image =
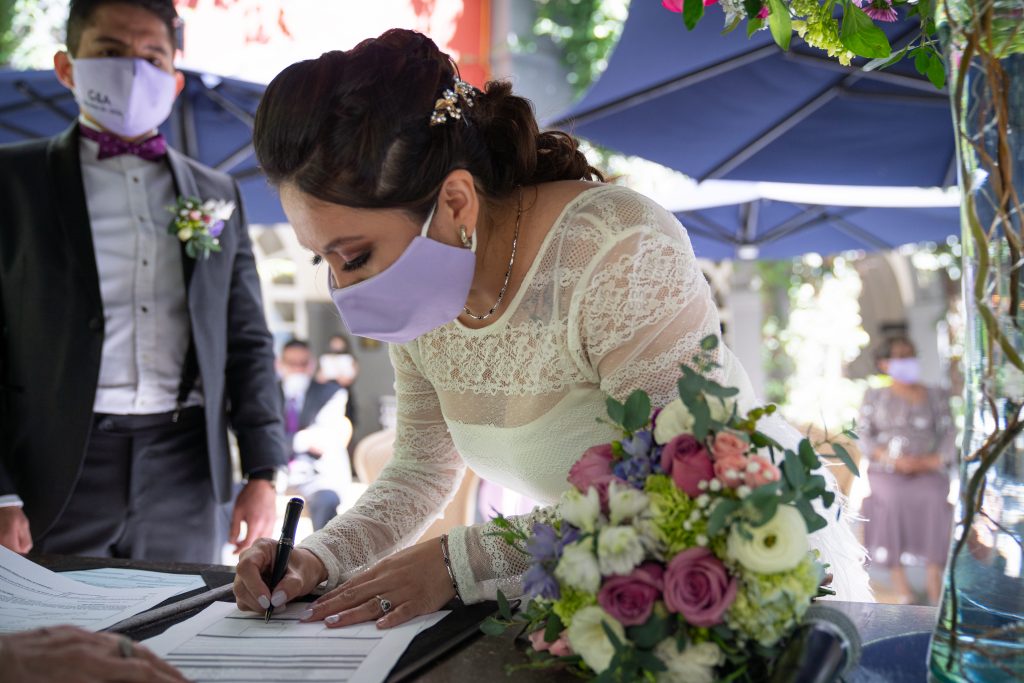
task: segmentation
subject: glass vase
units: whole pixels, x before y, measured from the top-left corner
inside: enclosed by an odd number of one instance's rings
[[[961,449],[957,514],[938,619],[929,654],[929,672],[932,681],[1018,681],[1024,679],[1024,582],[1022,578],[1024,515],[1024,302],[1022,207],[1024,203],[1024,0],[938,0],[937,23],[946,53],[962,202],[963,278],[966,331],[964,343],[965,425]]]

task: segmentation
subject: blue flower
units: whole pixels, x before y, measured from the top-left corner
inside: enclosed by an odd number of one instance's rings
[[[561,548],[559,544],[559,539],[554,528],[546,524],[537,523],[533,527],[532,534],[526,543],[526,549],[533,558],[533,562],[539,564],[548,561],[557,559],[560,554]]]
[[[533,564],[523,576],[523,590],[528,595],[556,600],[560,598],[560,591],[558,582],[553,575],[546,571],[541,564]]]
[[[642,489],[645,481],[651,474],[661,473],[660,462],[660,448],[655,445],[651,431],[639,431],[634,434],[632,438],[624,439],[621,443],[623,451],[629,456],[613,465],[613,473],[618,477],[638,489]]]
[[[635,433],[632,438],[623,439],[621,443],[623,451],[632,458],[642,458],[649,459],[651,450],[654,444],[653,435],[650,431],[643,430]]]

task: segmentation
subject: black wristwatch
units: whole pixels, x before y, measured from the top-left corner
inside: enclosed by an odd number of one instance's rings
[[[274,483],[276,476],[276,468],[262,468],[260,469],[254,470],[248,473],[246,477],[246,481],[262,480]]]

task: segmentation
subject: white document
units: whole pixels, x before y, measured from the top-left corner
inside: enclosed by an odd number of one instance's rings
[[[182,593],[206,587],[205,581],[197,574],[181,574],[124,568],[99,568],[88,570],[79,570],[60,572],[61,576],[96,587],[117,588],[177,588],[176,594]]]
[[[179,591],[178,587],[122,588],[104,588],[91,586],[62,576],[44,568],[5,548],[0,545],[0,633],[10,633],[41,627],[69,624],[93,631],[98,631],[159,604]]]
[[[145,645],[181,671],[186,678],[197,683],[227,681],[248,681],[264,683],[293,683],[297,681],[324,681],[352,683],[379,683],[384,680],[415,636],[440,621],[449,612],[444,611],[420,617],[397,627],[381,631],[373,622],[329,630],[322,622],[308,623],[298,622],[299,615],[308,607],[308,603],[293,603],[282,609],[276,609],[270,622],[265,624],[263,614],[239,611],[233,603],[216,602],[195,616],[146,641]]]

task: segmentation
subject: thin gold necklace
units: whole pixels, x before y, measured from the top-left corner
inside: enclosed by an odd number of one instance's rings
[[[480,315],[476,315],[466,306],[464,306],[464,313],[475,320],[480,321],[486,320],[491,317],[500,306],[506,293],[509,284],[517,249],[517,244],[520,230],[520,226],[522,211],[522,189],[520,186],[516,219],[511,254],[507,270],[505,275],[504,282],[499,292],[497,300],[487,313]]]

